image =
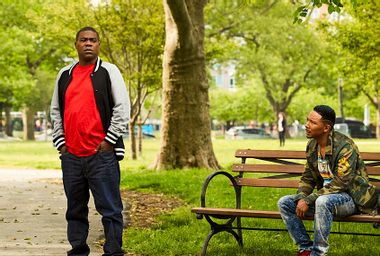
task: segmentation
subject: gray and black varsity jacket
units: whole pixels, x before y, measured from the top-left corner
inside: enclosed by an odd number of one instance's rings
[[[129,96],[122,76],[119,70],[115,65],[105,62],[98,58],[91,76],[95,97],[96,103],[102,122],[106,135],[105,140],[113,145],[117,159],[120,160],[124,158],[125,151],[122,136],[126,131],[130,115],[130,109]],[[61,69],[57,77],[51,104],[51,118],[53,129],[53,143],[58,150],[65,145],[65,137],[63,124],[64,116],[64,111],[65,93],[72,79],[72,74],[73,68],[79,63],[77,62]]]

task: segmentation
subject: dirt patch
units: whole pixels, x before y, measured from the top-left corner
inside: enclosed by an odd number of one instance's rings
[[[124,218],[126,227],[145,228],[149,228],[158,223],[156,217],[161,214],[170,212],[174,209],[184,205],[184,202],[176,198],[163,195],[164,194],[152,194],[134,191],[126,190],[122,190],[121,192],[124,205]]]

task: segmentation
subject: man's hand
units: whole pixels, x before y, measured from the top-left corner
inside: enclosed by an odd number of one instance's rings
[[[114,146],[109,143],[103,140],[97,147],[95,151],[104,151],[102,152],[106,151],[113,152],[114,148],[112,147]]]
[[[306,212],[308,211],[309,207],[305,200],[301,199],[300,199],[297,204],[296,209],[296,213],[299,218],[303,219],[305,215]]]
[[[65,145],[60,148],[60,153],[61,155],[67,152],[67,148]]]

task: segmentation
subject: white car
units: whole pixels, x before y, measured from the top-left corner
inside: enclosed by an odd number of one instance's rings
[[[228,139],[257,139],[270,138],[270,135],[266,133],[264,129],[260,128],[250,128],[242,126],[237,126],[235,127],[231,127],[225,134],[225,138]]]

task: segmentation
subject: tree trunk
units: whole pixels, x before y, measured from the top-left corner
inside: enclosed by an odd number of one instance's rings
[[[166,169],[196,167],[218,169],[219,165],[213,151],[211,137],[211,125],[209,113],[209,100],[204,49],[204,21],[203,10],[207,0],[164,0],[166,23],[166,38],[163,65],[163,99],[161,141],[160,150],[155,163],[155,169]]]
[[[34,117],[35,111],[29,108],[25,107],[23,110],[23,139],[26,140],[35,140],[34,131],[35,124],[34,121]]]
[[[136,148],[136,137],[134,131],[135,122],[129,122],[129,132],[130,142],[131,148],[130,146],[131,152],[131,159],[135,160],[137,159]]]
[[[379,139],[380,139],[380,99],[377,100],[376,114],[377,118],[376,122],[377,120],[376,131],[376,138]]]
[[[13,135],[12,119],[11,116],[11,107],[9,106],[5,106],[5,134],[10,137],[14,136]]]
[[[0,137],[3,137],[4,136],[3,131],[3,107],[4,105],[1,101],[0,103]]]
[[[47,114],[49,113],[49,109],[47,106],[44,111],[44,116],[42,125],[44,132],[45,141],[48,141],[48,119]]]
[[[139,156],[142,156],[142,141],[143,137],[142,126],[143,124],[140,116],[139,115],[138,122],[138,135],[137,133],[138,141],[138,152]]]

